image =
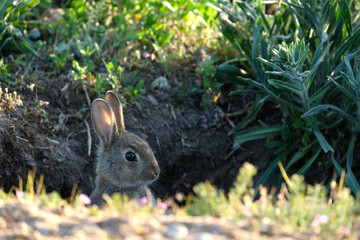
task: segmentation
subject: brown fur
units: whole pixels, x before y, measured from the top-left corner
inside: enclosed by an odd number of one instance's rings
[[[97,167],[96,171],[97,175],[95,189],[91,195],[92,204],[101,205],[104,201],[102,197],[103,194],[111,195],[116,192],[126,194],[131,198],[139,199],[147,195],[148,188],[147,186],[158,178],[160,171],[157,161],[147,142],[134,134],[127,132],[124,125],[122,108],[119,100],[114,92],[108,91],[105,96],[106,102],[101,99],[94,100],[91,111],[94,128],[101,141],[98,149],[97,160]],[[136,155],[137,161],[132,162],[126,160],[125,155],[128,152],[132,152]]]

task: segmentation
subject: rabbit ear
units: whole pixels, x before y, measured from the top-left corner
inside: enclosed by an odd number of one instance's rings
[[[105,97],[105,101],[109,104],[113,111],[115,116],[116,122],[117,127],[119,132],[124,132],[125,130],[125,126],[123,117],[123,113],[122,106],[118,97],[113,91],[107,91]]]
[[[113,112],[111,108],[104,100],[100,99],[97,99],[93,101],[91,108],[91,116],[93,125],[95,129],[95,131],[104,144],[108,143],[111,139],[113,135],[116,131],[116,127],[114,124],[114,116]]]

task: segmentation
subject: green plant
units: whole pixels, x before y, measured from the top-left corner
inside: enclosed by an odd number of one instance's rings
[[[125,90],[126,93],[129,94],[131,103],[132,102],[135,103],[139,110],[142,110],[142,106],[140,102],[138,100],[139,95],[145,90],[143,90],[144,80],[140,80],[135,86],[131,85],[127,85],[124,90]]]
[[[222,32],[240,52],[239,62],[242,72],[238,67],[225,65],[217,68],[215,74],[216,78],[234,82],[239,89],[231,94],[255,94],[253,107],[248,114],[230,133],[235,135],[234,147],[244,142],[264,138],[271,139],[265,145],[277,148],[276,152],[277,156],[259,180],[257,186],[265,184],[277,168],[278,161],[284,163],[286,171],[291,170],[304,175],[319,158],[320,153],[332,155],[334,165],[341,173],[341,166],[336,164],[335,155],[339,160],[345,153],[341,150],[348,147],[347,174],[347,183],[353,192],[357,193],[360,189],[358,184],[351,170],[352,160],[352,154],[355,142],[355,135],[360,131],[359,110],[359,99],[353,97],[355,92],[350,95],[345,92],[352,88],[355,81],[349,62],[358,62],[359,47],[356,39],[360,37],[360,25],[352,25],[351,17],[356,17],[359,12],[350,12],[349,1],[305,1],[279,2],[277,10],[273,16],[265,15],[263,2],[253,3],[236,2],[233,6],[220,1],[219,5],[222,10]],[[277,105],[283,114],[282,122],[273,126],[259,127],[243,130],[248,124],[254,120],[267,101],[271,101]],[[353,136],[343,141],[344,136]],[[346,65],[347,73],[342,72]]]
[[[49,102],[40,100],[39,99],[35,99],[34,101],[34,105],[35,104],[38,116],[42,118],[46,118],[48,114],[46,110],[43,108],[48,105],[49,105]]]
[[[67,62],[68,57],[70,56],[70,52],[69,51],[65,51],[63,52],[58,54],[54,53],[49,54],[49,56],[52,62],[50,66],[51,67],[57,71],[58,71],[63,67],[64,67]]]
[[[106,81],[111,85],[113,89],[116,89],[120,87],[120,82],[122,75],[123,70],[122,69],[120,65],[118,65],[118,63],[116,59],[113,59],[111,62],[105,63],[104,59],[103,62],[106,68],[107,72]]]
[[[201,75],[202,79],[202,85],[204,93],[203,95],[202,102],[203,107],[207,112],[211,107],[217,100],[220,94],[220,87],[224,84],[220,82],[214,77],[215,69],[215,62],[216,60],[210,57],[206,57],[204,61],[201,64],[196,70],[197,73]]]
[[[25,30],[24,26],[38,26],[40,23],[28,21],[28,17],[34,14],[31,10],[36,7],[40,0],[17,1],[11,0],[5,0],[0,2],[0,52],[4,50],[5,48],[8,49],[16,48],[22,52],[30,52],[35,56],[40,58],[40,55],[36,49],[35,45],[29,38],[24,30]]]
[[[98,96],[99,96],[103,97],[104,93],[105,93],[107,88],[110,84],[110,82],[108,80],[104,79],[103,80],[101,74],[99,74],[96,76],[96,80],[94,85],[94,89]]]
[[[4,58],[1,58],[0,61],[0,72],[1,82],[5,82],[6,80],[9,75],[8,67],[4,62]]]
[[[75,82],[76,86],[79,84],[87,82],[86,81],[87,74],[89,73],[88,70],[88,66],[81,66],[78,61],[74,60],[73,59],[72,66],[74,70],[71,71],[71,74]]]
[[[336,182],[331,182],[330,192],[327,192],[325,187],[321,185],[310,186],[305,184],[303,176],[294,175],[290,178],[284,176],[287,181],[288,187],[284,183],[280,190],[276,195],[274,190],[269,193],[268,189],[264,187],[260,188],[260,197],[257,201],[252,199],[256,192],[252,187],[252,179],[256,172],[256,167],[246,162],[240,170],[233,187],[226,196],[223,191],[218,189],[207,182],[201,183],[194,187],[195,195],[192,200],[192,204],[187,204],[186,208],[188,213],[192,215],[201,215],[220,216],[233,219],[248,217],[256,219],[269,218],[275,220],[276,222],[286,224],[301,229],[309,229],[323,238],[327,238],[331,236],[343,237],[356,236],[357,233],[356,222],[360,220],[355,211],[359,206],[359,202],[354,199],[349,189],[343,187],[341,183],[337,186]]]

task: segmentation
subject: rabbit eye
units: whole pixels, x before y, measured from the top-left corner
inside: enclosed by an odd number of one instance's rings
[[[132,152],[127,152],[125,155],[125,159],[128,161],[132,162],[137,161],[137,159],[136,155]]]

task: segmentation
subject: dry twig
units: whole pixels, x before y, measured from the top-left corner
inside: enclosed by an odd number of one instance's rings
[[[89,125],[87,121],[86,120],[85,118],[84,122],[86,126],[87,130],[88,140],[87,139],[88,149],[88,156],[92,155],[91,154],[92,139]]]

